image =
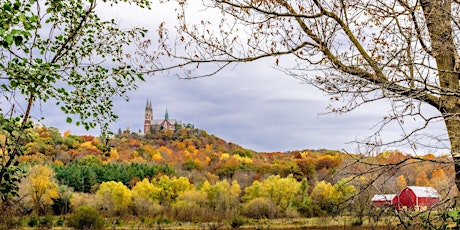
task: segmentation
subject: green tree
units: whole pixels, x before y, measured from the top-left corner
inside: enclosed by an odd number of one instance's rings
[[[66,214],[69,212],[70,202],[71,199],[74,192],[72,188],[65,185],[59,185],[58,188],[58,198],[54,200],[53,208],[54,214],[63,215],[61,214]]]
[[[76,125],[81,125],[88,129],[99,125],[103,134],[107,133],[108,123],[118,118],[112,111],[114,97],[124,97],[127,91],[135,88],[135,80],[142,79],[138,68],[130,65],[124,49],[139,37],[144,35],[145,30],[138,28],[127,30],[121,30],[115,20],[105,21],[99,18],[96,12],[97,0],[65,0],[61,1],[47,0],[15,0],[13,1],[0,1],[0,20],[0,96],[5,103],[0,110],[0,135],[2,136],[0,146],[0,199],[5,200],[16,194],[20,171],[16,168],[18,157],[23,154],[20,146],[27,144],[27,128],[31,127],[30,118],[34,105],[38,102],[55,102],[67,116],[67,122],[73,123],[73,118],[77,118]],[[149,1],[145,0],[136,1],[122,0],[140,7],[149,7]],[[26,104],[19,104],[25,100]],[[112,1],[113,5],[118,1]]]
[[[300,183],[299,191],[297,195],[294,199],[294,203],[300,213],[307,217],[309,217],[313,216],[313,206],[311,200],[309,196],[309,189],[308,180],[304,178]]]

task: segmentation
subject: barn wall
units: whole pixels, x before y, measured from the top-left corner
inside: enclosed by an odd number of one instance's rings
[[[373,205],[376,207],[386,207],[391,205],[390,202],[390,201],[379,200],[377,201],[372,201]]]
[[[437,203],[438,201],[439,203],[439,198],[429,197],[420,197],[419,200],[419,206],[422,206],[431,207]]]
[[[411,189],[407,188],[404,188],[399,195],[399,200],[398,204],[400,208],[404,207],[404,206],[408,207],[412,207],[416,205],[416,198],[415,194]]]

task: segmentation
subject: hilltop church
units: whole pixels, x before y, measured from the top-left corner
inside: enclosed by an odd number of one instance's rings
[[[155,132],[161,130],[174,130],[179,127],[182,127],[182,122],[178,120],[174,119],[169,119],[169,115],[167,109],[166,110],[165,114],[164,119],[154,119],[152,106],[150,100],[147,100],[145,111],[144,130],[144,134],[147,134]]]

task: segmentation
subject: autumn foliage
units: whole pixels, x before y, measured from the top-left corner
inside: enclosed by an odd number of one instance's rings
[[[387,151],[375,156],[363,156],[328,150],[306,150],[286,152],[255,152],[227,142],[203,131],[190,127],[167,133],[162,131],[144,136],[128,132],[120,132],[108,141],[109,149],[105,148],[99,137],[79,136],[67,132],[61,136],[57,129],[41,127],[35,130],[34,140],[24,146],[27,154],[20,159],[29,176],[21,183],[17,212],[21,213],[33,212],[39,215],[72,213],[82,208],[92,207],[105,216],[134,216],[165,217],[176,220],[197,222],[222,220],[240,216],[249,218],[308,217],[314,216],[337,215],[346,210],[362,213],[371,211],[369,201],[372,195],[378,193],[394,193],[408,185],[432,186],[440,192],[444,198],[452,197],[456,194],[449,190],[454,172],[448,157],[430,155],[415,157],[396,151]]]

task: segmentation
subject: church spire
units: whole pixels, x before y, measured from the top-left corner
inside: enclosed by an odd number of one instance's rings
[[[150,109],[151,111],[152,108],[151,99],[147,99],[146,105],[146,109]]]
[[[165,120],[169,120],[169,116],[167,108],[166,109],[165,116]]]
[[[151,100],[147,99],[145,111],[144,126],[144,134],[150,133],[151,126],[153,118],[153,113],[151,104]]]

